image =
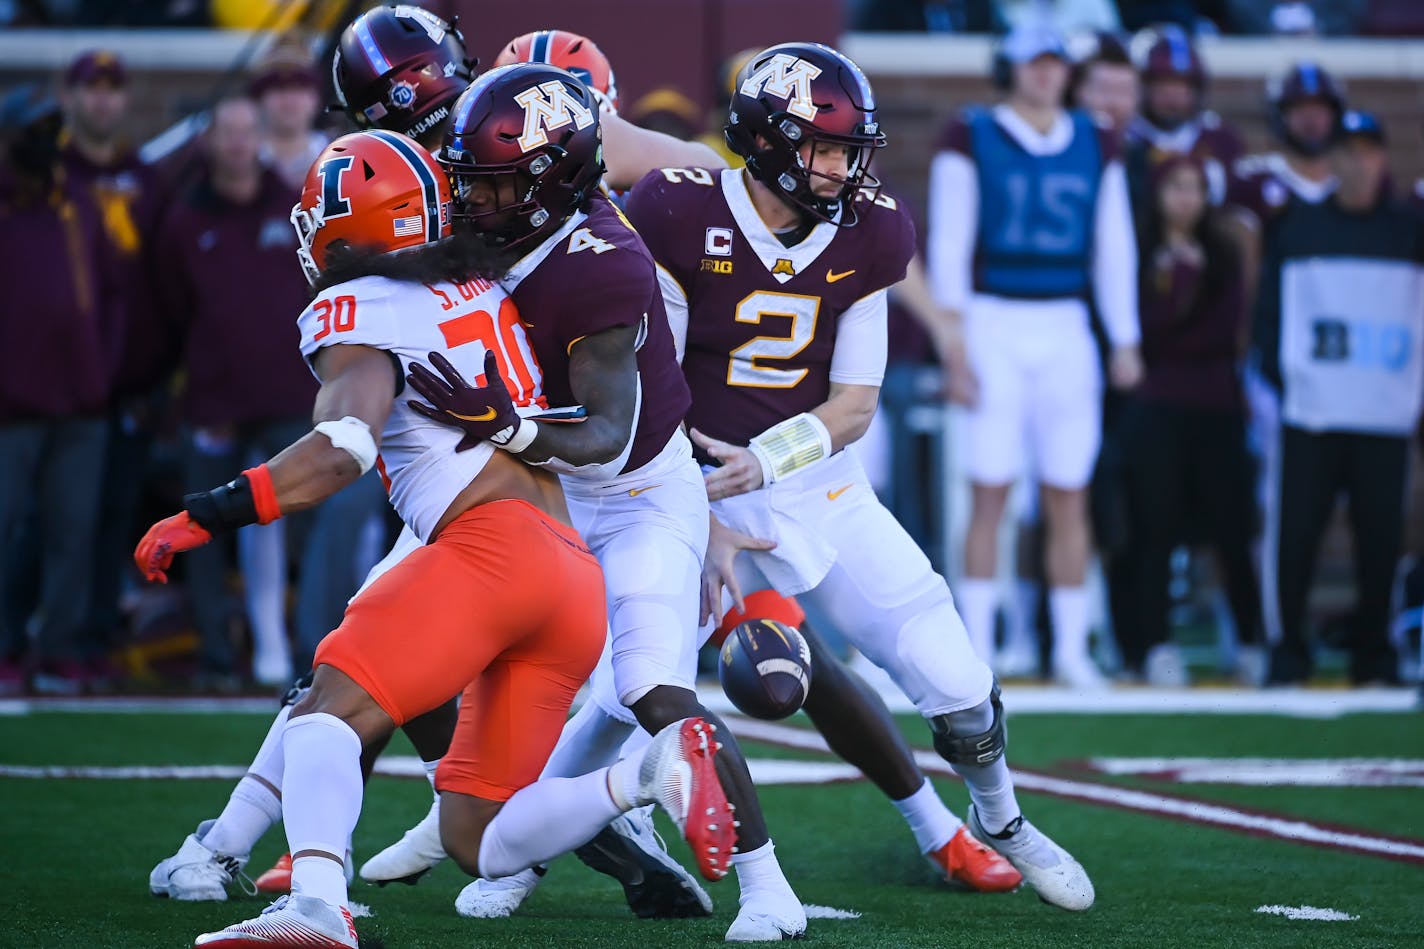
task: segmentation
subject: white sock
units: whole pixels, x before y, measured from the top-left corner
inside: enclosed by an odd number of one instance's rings
[[[954,591],[954,599],[969,636],[971,646],[982,661],[990,662],[994,654],[994,624],[997,605],[997,583],[994,579],[974,578],[967,577],[961,580]]]
[[[203,845],[215,853],[226,855],[248,856],[255,844],[268,829],[282,818],[282,803],[269,788],[249,775],[245,775],[234,788],[222,813],[202,838]]]
[[[347,898],[347,881],[343,862],[323,856],[307,856],[293,859],[291,892],[296,895],[319,898],[334,906],[345,906]]]
[[[542,773],[541,777],[576,777],[610,765],[620,758],[619,750],[631,732],[642,730],[611,717],[593,701],[587,701],[566,724],[559,740]]]
[[[438,800],[438,791],[435,791],[436,779],[436,775],[441,759],[436,759],[432,761],[422,761],[422,765],[425,771],[427,778]]]
[[[590,840],[607,824],[626,810],[614,802],[609,791],[607,768],[574,778],[544,778],[521,789],[512,796],[484,830],[479,852],[479,868],[482,878],[491,879],[508,876],[573,850]]]
[[[1011,612],[1011,621],[1007,624],[1005,648],[1011,651],[1037,652],[1038,639],[1037,618],[1041,587],[1037,581],[1021,578],[1016,579],[1014,586],[1014,608]]]
[[[285,619],[286,577],[285,527],[280,521],[265,525],[250,525],[238,531],[239,563],[244,579],[245,602],[254,640],[254,656],[280,656],[290,666],[290,650]]]
[[[1051,588],[1049,592],[1049,605],[1053,626],[1054,642],[1053,653],[1055,661],[1074,663],[1089,660],[1088,643],[1089,633],[1090,598],[1087,586]]]
[[[203,844],[218,854],[247,856],[266,830],[281,819],[281,801],[270,789],[252,776],[260,777],[273,787],[281,788],[283,761],[281,736],[291,713],[291,706],[285,706],[279,710],[245,776],[235,786],[223,811],[203,837]]]
[[[283,781],[284,762],[282,736],[292,711],[292,706],[283,706],[275,718],[263,742],[248,769],[248,773],[264,779],[275,788],[280,789]]]
[[[311,850],[333,857],[294,860],[292,889],[339,906],[347,903],[343,858],[360,813],[363,793],[360,763],[361,740],[345,721],[326,713],[313,713],[290,720],[283,734],[283,745],[287,764],[283,792],[283,813],[290,853],[295,855]]]
[[[754,899],[762,897],[797,900],[774,854],[774,844],[770,839],[763,846],[753,851],[731,855],[730,862],[736,870],[740,891],[739,904],[745,906]]]
[[[922,853],[932,853],[940,849],[952,839],[962,825],[962,821],[948,809],[938,795],[927,777],[920,789],[906,798],[892,802],[906,820]]]

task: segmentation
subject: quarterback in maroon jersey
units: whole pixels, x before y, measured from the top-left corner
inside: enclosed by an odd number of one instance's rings
[[[627,212],[655,257],[669,316],[692,392],[691,431],[702,456],[714,517],[704,573],[704,613],[720,612],[724,584],[738,601],[742,586],[766,586],[812,599],[870,660],[886,670],[917,705],[934,735],[935,748],[964,776],[973,800],[968,823],[972,835],[1007,858],[1046,902],[1075,911],[1092,905],[1093,887],[1078,861],[1021,817],[1004,757],[1005,737],[999,691],[987,666],[975,655],[944,579],[875,496],[855,455],[843,449],[863,435],[875,408],[886,359],[886,288],[902,279],[915,247],[910,219],[867,172],[870,158],[884,143],[870,86],[862,71],[841,53],[819,44],[787,43],[752,56],[738,79],[726,129],[729,145],[746,159],[746,170],[666,169],[646,176],[630,193]]]

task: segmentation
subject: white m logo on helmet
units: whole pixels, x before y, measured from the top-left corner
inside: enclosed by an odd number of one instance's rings
[[[790,114],[807,121],[813,121],[818,111],[812,100],[811,81],[821,74],[821,68],[810,62],[786,53],[778,53],[749,75],[742,84],[740,90],[743,94],[756,98],[761,92],[787,100],[787,110]]]
[[[545,82],[515,95],[513,100],[524,108],[524,124],[522,133],[518,140],[521,149],[526,152],[548,143],[548,132],[561,128],[573,122],[578,129],[586,128],[594,122],[593,112],[578,99],[560,79]]]

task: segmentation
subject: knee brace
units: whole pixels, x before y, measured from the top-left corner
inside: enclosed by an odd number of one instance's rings
[[[953,765],[986,766],[995,762],[1003,755],[1006,747],[1006,730],[1003,719],[1003,709],[998,685],[995,681],[987,701],[991,709],[992,719],[987,729],[975,734],[954,734],[966,731],[963,718],[971,715],[982,719],[982,705],[962,711],[944,714],[928,719],[936,752]]]

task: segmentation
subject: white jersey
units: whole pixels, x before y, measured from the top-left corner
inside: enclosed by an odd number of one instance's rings
[[[545,406],[542,375],[528,344],[514,304],[500,287],[477,278],[462,284],[422,285],[369,275],[328,288],[318,295],[298,319],[302,354],[311,362],[318,350],[331,345],[361,345],[389,352],[398,364],[399,375],[391,412],[381,435],[379,466],[397,513],[423,542],[428,542],[433,529],[462,490],[483,470],[495,449],[488,441],[459,453],[455,450],[464,433],[456,428],[427,420],[406,405],[408,398],[419,398],[405,388],[405,376],[414,362],[430,367],[429,354],[438,351],[469,381],[482,380],[486,349],[493,350],[516,406],[536,411]]]

